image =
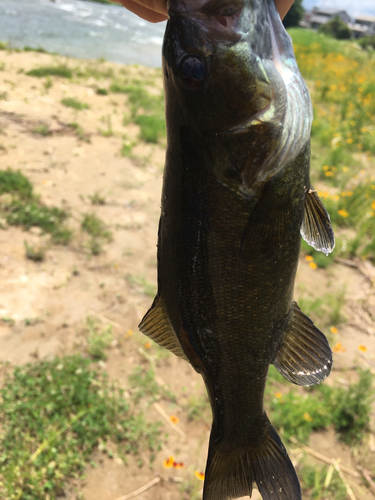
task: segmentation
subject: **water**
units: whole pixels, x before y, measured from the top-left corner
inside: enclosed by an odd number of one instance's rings
[[[122,7],[115,4],[110,5],[78,0],[0,0],[0,40],[8,42],[15,47],[31,46],[35,48],[40,47],[46,50],[68,56],[83,58],[103,58],[110,61],[126,64],[140,64],[152,67],[161,67],[161,46],[166,23],[151,24],[139,18]]]

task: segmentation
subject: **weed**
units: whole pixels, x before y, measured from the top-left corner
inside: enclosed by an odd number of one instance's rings
[[[134,145],[134,143],[132,142],[130,142],[126,139],[124,139],[120,152],[120,155],[124,157],[132,157],[132,149]]]
[[[105,205],[106,201],[104,196],[103,196],[97,191],[96,191],[92,194],[94,195],[88,195],[88,197],[93,205]]]
[[[307,498],[321,500],[319,499],[330,500],[345,500],[347,497],[347,492],[346,488],[338,474],[334,469],[334,465],[326,466],[312,466],[304,463],[300,471],[301,485],[306,497]]]
[[[77,110],[81,110],[88,109],[89,107],[87,104],[80,101],[74,98],[70,97],[66,98],[63,98],[61,101],[62,104],[67,107],[70,107]]]
[[[175,396],[167,389],[158,385],[158,384],[155,380],[155,371],[151,368],[147,368],[138,365],[129,376],[129,380],[132,391],[132,395],[136,403],[141,399],[146,398],[151,402],[152,402],[158,399],[162,396],[174,401],[176,400]]]
[[[141,293],[150,297],[153,298],[155,297],[157,289],[156,284],[148,282],[144,277],[140,276],[135,276],[127,273],[126,278],[127,282],[134,288],[136,292]]]
[[[79,140],[89,143],[91,142],[89,134],[85,133],[83,128],[82,127],[82,126],[75,122],[71,123],[68,125],[74,130]]]
[[[188,420],[193,421],[201,421],[204,415],[208,416],[209,409],[209,405],[208,400],[206,396],[199,396],[192,394],[188,399],[186,405],[186,413]]]
[[[47,66],[36,68],[25,73],[29,76],[39,77],[58,76],[64,78],[73,78],[73,73],[71,69],[64,65],[57,66]]]
[[[20,171],[16,171],[9,168],[6,170],[0,170],[0,194],[7,193],[16,194],[26,200],[30,200],[33,196],[33,187],[30,181]]]
[[[11,500],[21,499],[54,498],[61,495],[64,482],[70,477],[77,477],[91,459],[92,452],[99,447],[105,451],[107,439],[113,441],[117,446],[118,453],[124,460],[128,454],[137,454],[145,448],[156,451],[160,448],[159,423],[146,423],[142,413],[130,411],[129,404],[123,397],[123,391],[110,384],[105,376],[99,374],[90,361],[79,356],[71,356],[65,358],[17,367],[7,377],[1,390],[0,415],[2,422],[0,468],[1,482],[0,491],[1,497]]]
[[[114,339],[113,330],[112,325],[102,326],[100,322],[94,318],[89,316],[86,318],[87,332],[88,336],[87,340],[88,344],[87,351],[90,356],[94,359],[99,360],[103,360],[107,359],[105,349],[109,348]]]
[[[106,239],[107,241],[111,241],[112,237],[112,233],[107,229],[103,221],[94,213],[88,213],[84,215],[81,224],[82,229],[92,236],[98,238]]]
[[[52,133],[49,127],[46,123],[42,123],[42,124],[36,126],[31,130],[35,133],[44,136],[48,136],[52,134]]]
[[[6,317],[5,316],[1,318],[1,321],[7,324],[9,325],[7,326],[14,326],[15,322],[16,321],[12,318],[8,317]]]
[[[47,77],[46,80],[43,85],[44,87],[45,92],[47,92],[53,85],[53,83],[50,77]]]
[[[134,123],[140,126],[141,131],[140,134],[140,138],[146,142],[157,143],[160,138],[165,136],[165,121],[164,117],[160,116],[150,115],[139,115],[134,119]]]
[[[109,93],[107,89],[103,88],[97,88],[96,90],[96,94],[99,95],[108,95]]]
[[[33,245],[29,245],[27,241],[25,240],[24,239],[25,252],[26,258],[33,261],[37,262],[41,262],[45,259],[45,255],[46,249],[42,244]]]
[[[91,238],[87,245],[89,250],[90,254],[95,256],[100,254],[101,253],[103,249],[103,245],[101,241],[99,239],[95,238]]]
[[[34,326],[38,324],[43,322],[43,319],[39,317],[34,317],[36,318],[25,318],[24,320],[25,326]]]

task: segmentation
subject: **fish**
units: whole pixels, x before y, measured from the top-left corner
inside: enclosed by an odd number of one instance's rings
[[[321,383],[332,369],[332,353],[326,337],[301,310],[293,297],[302,236],[312,247],[328,255],[334,248],[334,235],[329,216],[310,180],[310,140],[312,108],[309,92],[297,66],[290,37],[284,29],[273,0],[167,0],[168,18],[162,51],[167,133],[167,143],[157,247],[158,288],[154,302],[139,325],[141,332],[187,362],[203,377],[212,410],[212,422],[202,500],[224,500],[252,495],[253,487],[257,487],[264,500],[301,500],[301,489],[295,469],[281,440],[266,413],[263,400],[268,371],[271,364],[290,382],[303,386]]]

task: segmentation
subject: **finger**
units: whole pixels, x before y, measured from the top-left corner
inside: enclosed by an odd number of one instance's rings
[[[120,4],[130,11],[142,18],[150,22],[156,23],[167,20],[167,12],[165,4],[163,1],[152,1],[142,0],[138,1],[132,0],[111,0]]]
[[[276,7],[279,13],[281,19],[283,19],[291,7],[294,2],[294,0],[275,0]]]

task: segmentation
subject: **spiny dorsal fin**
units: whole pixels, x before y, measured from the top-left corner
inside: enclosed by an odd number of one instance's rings
[[[161,297],[157,296],[154,301],[151,307],[146,314],[139,325],[139,330],[161,346],[169,350],[174,354],[188,361],[182,349],[179,341],[170,323],[167,312]]]
[[[312,187],[306,192],[305,205],[305,210],[304,219],[300,230],[303,238],[308,244],[317,250],[324,252],[327,256],[334,249],[335,243],[334,234],[329,215],[325,208],[316,191]]]
[[[310,318],[303,314],[297,303],[294,303],[292,315],[286,332],[282,341],[280,349],[273,363],[276,368],[284,377],[287,380],[298,385],[307,386],[316,384],[322,382],[330,373],[332,366],[332,352],[326,338],[322,332],[316,328]]]

